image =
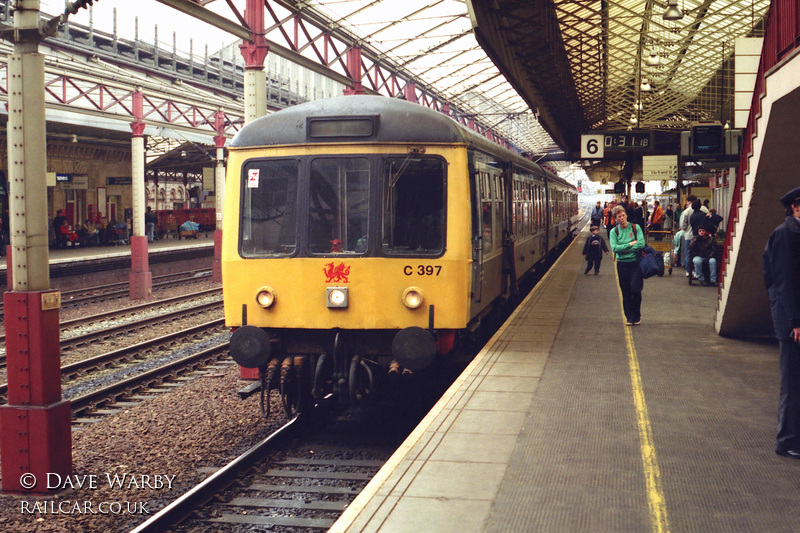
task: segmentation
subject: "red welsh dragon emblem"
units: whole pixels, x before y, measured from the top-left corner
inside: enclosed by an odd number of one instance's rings
[[[334,261],[326,264],[323,270],[326,277],[326,283],[349,283],[348,277],[350,272],[350,266],[346,266],[344,262],[334,265]]]

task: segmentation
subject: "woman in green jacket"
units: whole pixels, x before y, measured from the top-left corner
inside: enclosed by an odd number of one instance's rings
[[[638,252],[646,245],[641,226],[628,223],[626,210],[621,206],[616,206],[613,210],[616,226],[610,233],[611,250],[615,253],[619,283],[623,299],[623,305],[627,326],[637,325],[641,323],[641,307],[643,283],[643,279],[639,264]]]

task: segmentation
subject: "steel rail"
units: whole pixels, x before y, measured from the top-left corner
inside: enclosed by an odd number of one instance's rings
[[[99,405],[116,401],[122,396],[134,394],[148,388],[155,388],[155,384],[165,383],[168,378],[196,370],[198,366],[205,364],[211,360],[218,360],[227,355],[229,347],[229,342],[220,344],[165,364],[161,366],[78,397],[69,399],[73,416]]]
[[[111,317],[118,316],[123,316],[145,310],[158,308],[165,305],[169,305],[189,300],[196,298],[200,298],[222,292],[220,288],[212,288],[188,294],[149,302],[131,306],[116,310],[103,312],[88,316],[61,322],[60,325],[62,331],[76,326]],[[0,344],[4,341],[5,336],[0,336]]]
[[[161,322],[167,318],[182,314],[195,314],[221,305],[222,301],[216,301],[186,310],[182,310],[114,327],[99,331],[62,340],[61,345],[62,350],[69,347],[97,342],[99,338],[107,338],[131,328],[139,329],[153,323]],[[213,321],[185,330],[160,337],[106,354],[93,359],[108,357],[113,354],[143,347],[149,343],[155,345],[171,342],[180,337],[196,329],[206,328],[213,323],[218,325],[224,323],[224,318]],[[0,386],[0,398],[6,398],[8,384],[3,382]],[[62,376],[65,369],[78,368],[84,363],[81,361],[62,367]],[[6,365],[6,355],[1,355],[0,360],[0,365]],[[126,354],[116,355],[116,359],[124,358]]]
[[[159,348],[169,344],[176,344],[183,338],[189,338],[201,333],[207,332],[214,328],[224,326],[224,317],[209,322],[140,343],[66,365],[61,368],[62,379],[70,379],[96,368],[101,368],[112,363],[129,361],[138,358],[135,354],[151,353]],[[4,385],[0,385],[0,395],[5,393]]]
[[[128,286],[130,282],[120,282],[109,284],[61,292],[61,308],[80,304],[90,300],[100,298],[107,299],[118,295],[127,296],[129,292]],[[211,272],[206,269],[186,273],[186,277],[177,277],[181,274],[172,274],[160,276],[154,279],[162,280],[152,285],[153,288],[167,287],[206,278],[211,276]],[[4,304],[0,299],[0,321],[4,316]],[[87,292],[96,292],[100,294],[85,295]],[[77,297],[73,297],[73,295],[81,295]],[[178,278],[169,280],[167,278]],[[4,336],[0,339],[1,343]]]
[[[190,515],[197,508],[211,499],[216,494],[235,481],[238,475],[243,471],[263,460],[265,451],[278,439],[291,431],[294,425],[299,425],[305,415],[299,414],[284,425],[241,455],[169,504],[145,522],[133,529],[130,533],[150,533],[164,531],[171,525],[179,522]]]
[[[100,298],[106,299],[117,296],[126,297],[129,295],[128,281],[118,283],[65,292],[62,293],[62,306],[70,305],[74,305]],[[183,284],[187,282],[195,281],[202,278],[192,277],[187,278],[161,281],[152,285],[153,289]],[[99,294],[85,295],[88,291],[99,292]],[[72,297],[73,294],[79,294],[84,296]],[[211,273],[207,273],[204,277],[210,277]],[[173,276],[164,276],[167,277],[175,277]]]

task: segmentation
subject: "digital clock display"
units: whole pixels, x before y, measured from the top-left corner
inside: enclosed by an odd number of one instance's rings
[[[604,134],[604,144],[607,149],[629,149],[633,148],[642,149],[650,149],[652,146],[652,134],[647,132],[623,132],[614,134]]]

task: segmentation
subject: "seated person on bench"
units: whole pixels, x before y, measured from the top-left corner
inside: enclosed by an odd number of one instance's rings
[[[708,285],[704,275],[704,264],[708,265],[711,285],[717,285],[717,262],[714,256],[716,245],[715,241],[712,235],[712,229],[708,223],[703,223],[698,229],[698,235],[692,238],[690,245],[690,254],[692,258],[694,275],[700,281],[701,285]]]

